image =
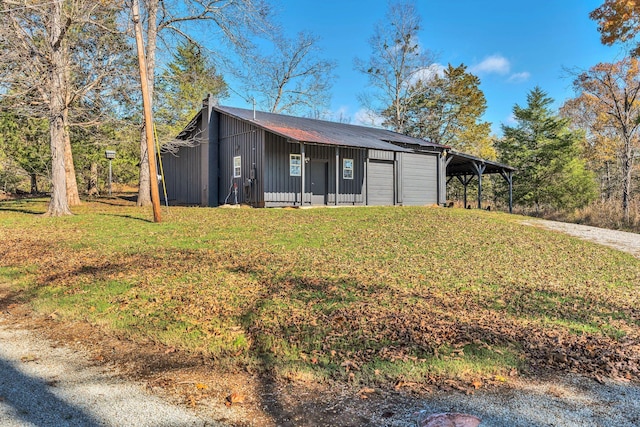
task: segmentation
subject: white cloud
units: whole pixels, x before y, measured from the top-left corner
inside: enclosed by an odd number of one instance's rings
[[[519,83],[527,81],[531,77],[531,73],[524,71],[526,72],[515,73],[510,76],[507,81],[511,83]]]
[[[510,69],[510,62],[504,57],[500,55],[493,55],[488,57],[487,57],[482,61],[474,66],[470,67],[470,71],[474,74],[487,74],[494,73],[504,75],[509,73]]]
[[[326,120],[343,123],[351,123],[352,119],[350,115],[350,110],[348,106],[343,105],[336,110],[328,111],[323,119]]]
[[[420,69],[413,75],[409,84],[413,85],[420,81],[427,82],[432,79],[436,76],[442,77],[446,68],[443,64],[435,63],[427,67]]]
[[[366,109],[360,109],[355,113],[353,122],[354,124],[367,126],[382,127],[384,118],[373,111]]]
[[[517,121],[515,116],[512,112],[506,119],[503,123],[508,126],[511,126],[517,124]]]

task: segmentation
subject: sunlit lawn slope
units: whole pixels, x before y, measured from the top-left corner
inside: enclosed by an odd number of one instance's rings
[[[431,208],[260,209],[171,208],[161,224],[150,223],[150,212],[111,199],[78,207],[73,217],[51,219],[32,214],[45,211],[44,201],[0,202],[0,281],[11,286],[39,312],[56,312],[60,321],[84,320],[138,340],[150,340],[217,359],[222,369],[239,365],[268,371],[289,379],[352,381],[365,384],[406,382],[429,383],[456,379],[470,384],[505,380],[510,375],[535,372],[541,368],[633,379],[638,377],[640,302],[640,260],[619,252],[559,234],[519,224],[519,217],[492,212]]]

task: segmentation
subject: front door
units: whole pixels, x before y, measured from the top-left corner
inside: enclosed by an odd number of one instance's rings
[[[327,194],[328,166],[328,162],[324,162],[312,161],[310,164],[310,186],[309,191],[311,195],[311,205],[327,205]]]

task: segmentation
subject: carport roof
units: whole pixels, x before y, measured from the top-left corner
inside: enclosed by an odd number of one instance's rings
[[[473,156],[468,154],[451,150],[446,154],[450,159],[447,166],[447,176],[475,175],[477,172],[474,165],[485,165],[484,174],[506,173],[516,171],[516,169],[507,165]]]
[[[390,130],[314,119],[297,117],[224,106],[215,106],[215,110],[248,122],[271,132],[292,140],[298,142],[323,144],[393,151],[401,151],[412,152],[412,149],[399,146],[399,144],[405,145],[418,146],[423,149],[444,150],[448,147],[397,133]]]

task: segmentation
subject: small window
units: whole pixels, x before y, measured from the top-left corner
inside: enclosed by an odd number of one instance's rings
[[[241,176],[241,156],[235,156],[233,159],[233,174],[234,178],[240,178]]]
[[[353,159],[343,159],[343,179],[353,179]]]
[[[301,176],[301,165],[302,161],[301,154],[290,154],[290,176]]]

